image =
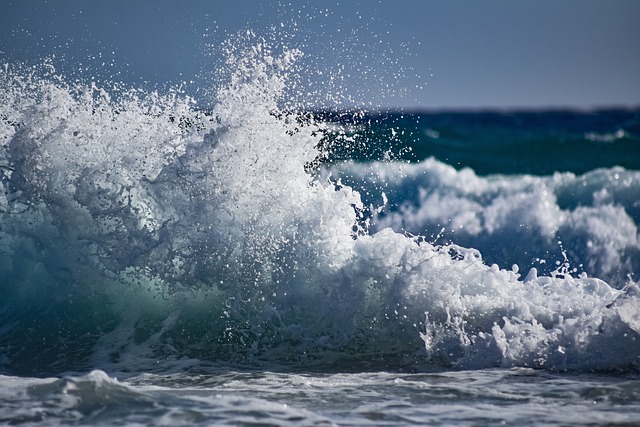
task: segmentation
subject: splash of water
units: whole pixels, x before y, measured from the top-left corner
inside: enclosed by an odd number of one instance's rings
[[[639,362],[638,294],[634,284],[619,292],[598,279],[571,276],[570,272],[541,278],[532,270],[523,281],[517,271],[486,265],[478,251],[451,244],[439,246],[385,229],[371,235],[361,221],[362,205],[359,194],[342,182],[308,171],[321,155],[322,139],[332,129],[320,121],[295,111],[283,98],[302,53],[295,49],[275,49],[264,41],[228,50],[229,83],[218,91],[213,108],[205,112],[179,90],[160,93],[68,83],[54,74],[7,66],[0,75],[1,165],[0,233],[4,261],[0,265],[2,367],[13,372],[99,368],[128,371],[185,369],[211,360],[346,369],[452,366],[456,367],[527,366],[561,369],[637,369]]]

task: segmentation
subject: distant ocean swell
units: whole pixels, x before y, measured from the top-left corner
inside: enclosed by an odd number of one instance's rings
[[[471,368],[524,366],[557,370],[637,371],[640,366],[640,291],[635,281],[640,270],[638,234],[640,171],[612,166],[581,174],[479,176],[471,169],[458,170],[431,157],[412,164],[395,161],[319,163],[331,157],[331,141],[357,142],[344,127],[282,108],[282,99],[300,51],[274,53],[261,43],[229,55],[230,82],[218,92],[214,108],[206,113],[178,90],[165,94],[68,82],[54,74],[9,65],[0,72],[0,183],[0,372],[12,375],[38,375],[95,368],[117,372],[186,371],[216,362],[331,370]]]

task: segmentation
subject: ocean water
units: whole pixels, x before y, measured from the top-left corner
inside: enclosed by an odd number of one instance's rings
[[[252,44],[227,45],[227,76],[206,104],[177,88],[162,92],[66,79],[49,66],[5,65],[0,71],[0,403],[0,424],[17,425],[620,425],[640,424],[640,232],[640,110],[508,112],[309,111],[297,107],[288,96],[302,51],[273,47],[257,37]]]

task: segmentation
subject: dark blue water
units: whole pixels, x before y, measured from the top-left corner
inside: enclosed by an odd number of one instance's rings
[[[320,114],[323,119],[338,123],[365,127],[357,134],[358,144],[348,143],[346,149],[335,148],[335,158],[365,160],[382,159],[387,153],[397,160],[416,162],[432,157],[458,168],[470,167],[479,175],[496,174],[520,174],[549,175],[555,172],[568,172],[583,174],[594,169],[620,166],[629,169],[640,169],[639,141],[640,129],[640,111],[636,109],[613,109],[591,111],[565,110],[536,111],[422,112],[390,112],[365,115],[327,112]]]

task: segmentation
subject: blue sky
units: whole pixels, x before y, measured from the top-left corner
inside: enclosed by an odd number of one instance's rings
[[[356,103],[413,109],[468,108],[512,108],[640,106],[640,0],[497,0],[475,1],[415,0],[250,1],[76,0],[3,0],[0,6],[0,59],[4,64],[19,61],[34,63],[51,56],[60,71],[69,74],[85,69],[84,75],[102,75],[131,84],[174,84],[180,81],[193,81],[192,88],[210,84],[212,70],[220,63],[218,47],[230,34],[248,29],[262,35],[276,27],[277,39],[305,51],[309,69],[342,73],[341,91]]]

